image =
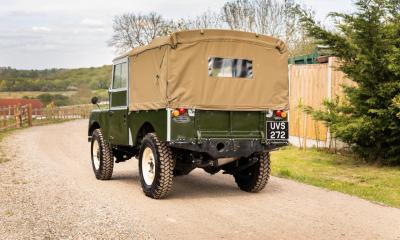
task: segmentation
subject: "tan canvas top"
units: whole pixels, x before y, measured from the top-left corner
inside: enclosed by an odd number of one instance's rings
[[[273,37],[246,32],[239,31],[223,30],[215,30],[210,29],[206,30],[202,30],[184,31],[176,32],[168,36],[156,38],[149,44],[144,46],[137,47],[130,51],[114,59],[114,61],[128,56],[133,56],[138,54],[144,51],[156,48],[161,46],[168,45],[175,48],[178,43],[186,43],[195,41],[214,40],[229,40],[246,41],[250,41],[261,44],[276,47],[279,51],[284,52],[287,50],[284,42],[278,39]]]
[[[118,58],[129,57],[130,80],[129,85],[130,90],[129,109],[133,111],[138,110],[160,109],[168,107],[173,108],[183,107],[188,108],[220,110],[248,110],[283,109],[288,107],[288,78],[287,51],[284,43],[278,39],[246,32],[222,30],[198,30],[173,33],[171,36],[156,39],[146,46],[139,47]]]

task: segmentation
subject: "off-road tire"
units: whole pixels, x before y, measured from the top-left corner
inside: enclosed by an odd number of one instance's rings
[[[165,142],[160,141],[155,133],[148,133],[143,139],[141,145],[139,155],[139,166],[140,180],[142,189],[146,196],[156,199],[161,199],[166,197],[170,192],[172,188],[173,177],[174,163],[173,155],[171,150]],[[142,169],[143,152],[148,146],[152,151],[154,156],[155,166],[154,179],[151,185],[146,184],[143,176]]]
[[[244,191],[249,192],[255,193],[260,191],[265,188],[265,187],[268,182],[270,175],[270,156],[268,152],[266,153],[262,153],[259,157],[259,161],[253,165],[248,168],[241,171],[237,173],[233,174],[235,181],[240,189]]]
[[[114,158],[112,152],[112,150],[109,144],[104,138],[102,133],[100,129],[95,129],[92,134],[91,145],[91,159],[93,170],[97,179],[102,180],[107,180],[111,179],[113,171],[114,162]],[[100,161],[98,169],[96,169],[94,162],[95,160],[93,154],[94,154],[93,149],[93,147],[96,140],[98,142],[100,151],[99,152],[99,156],[98,156]]]

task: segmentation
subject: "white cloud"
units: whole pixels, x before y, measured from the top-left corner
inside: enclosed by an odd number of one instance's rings
[[[22,49],[26,51],[44,51],[55,50],[59,48],[58,46],[54,44],[41,43],[37,43],[31,44],[33,43],[28,43],[24,45],[22,45]]]
[[[148,1],[138,0],[84,0],[0,0],[0,66],[10,66],[19,68],[72,67],[94,66],[109,63],[114,56],[114,49],[107,47],[106,43],[112,35],[112,20],[114,16],[127,12],[146,13],[155,11],[167,18],[181,19],[197,15],[208,9],[219,10],[227,0],[155,0]],[[316,10],[318,20],[324,20],[327,12],[332,11],[341,11],[346,10],[351,11],[351,1],[345,0],[328,1],[314,0],[294,0],[304,4]]]
[[[99,20],[96,19],[86,18],[84,19],[83,19],[81,23],[84,25],[92,27],[99,27],[103,26],[103,22]]]
[[[51,29],[47,27],[41,26],[33,26],[32,29],[32,31],[37,32],[51,32]]]

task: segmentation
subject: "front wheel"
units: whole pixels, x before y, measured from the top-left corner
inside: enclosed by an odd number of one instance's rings
[[[268,182],[270,175],[270,157],[269,153],[262,153],[259,157],[259,161],[253,165],[245,169],[234,174],[233,175],[237,184],[241,190],[248,192],[254,192],[252,193],[258,192],[265,188],[265,187]]]
[[[91,141],[91,158],[93,170],[97,179],[102,180],[107,180],[111,179],[113,171],[114,160],[111,148],[107,141],[104,138],[100,129],[93,130]]]
[[[139,166],[140,180],[142,187],[143,191],[145,195],[155,199],[165,198],[169,193],[171,191],[174,166],[174,162],[171,149],[167,146],[165,142],[160,141],[155,133],[149,133],[143,138],[140,150],[139,157]]]

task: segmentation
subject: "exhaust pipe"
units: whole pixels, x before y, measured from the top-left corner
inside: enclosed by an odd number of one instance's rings
[[[217,162],[218,166],[226,165],[226,164],[230,163],[239,159],[240,158],[219,158],[218,160],[217,158]]]

